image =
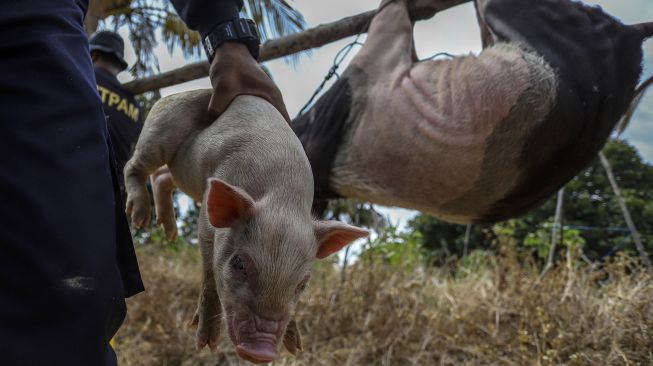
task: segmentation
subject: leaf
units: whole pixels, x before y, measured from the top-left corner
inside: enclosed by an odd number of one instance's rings
[[[257,27],[262,40],[263,41],[283,36],[305,30],[307,25],[303,16],[285,0],[246,0],[244,8],[246,13],[250,17],[257,23]],[[301,53],[286,57],[292,62],[296,62]]]
[[[102,6],[106,9],[108,18],[104,21],[105,25],[116,30],[127,27],[129,31],[129,38],[137,56],[137,60],[130,70],[133,76],[139,77],[158,72],[158,59],[154,53],[155,48],[159,44],[155,33],[160,32],[161,37],[171,55],[175,49],[180,48],[186,58],[196,58],[202,54],[201,39],[199,33],[190,30],[182,20],[174,11],[168,0],[91,0],[101,2]],[[286,0],[246,0],[244,9],[248,16],[256,21],[262,40],[274,38],[300,31],[306,29],[306,23],[302,15]],[[289,58],[296,61],[299,55],[294,55]]]
[[[167,13],[161,32],[163,40],[164,40],[168,49],[169,53],[172,53],[176,47],[180,47],[185,56],[199,56],[201,53],[200,49],[201,45],[201,37],[199,33],[188,28],[181,18],[177,15],[173,13]]]

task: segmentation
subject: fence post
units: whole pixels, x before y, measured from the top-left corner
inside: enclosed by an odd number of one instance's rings
[[[463,253],[463,257],[466,257],[468,254],[468,249],[471,233],[472,224],[467,224],[466,229],[464,241]]]
[[[541,279],[544,276],[546,272],[552,268],[557,244],[558,235],[558,231],[561,227],[564,192],[565,190],[564,185],[558,192],[556,206],[554,221],[551,234],[551,243],[546,264],[540,276]]]
[[[627,225],[630,231],[642,261],[645,266],[650,267],[651,263],[647,253],[642,243],[641,236],[637,230],[631,216],[613,173],[612,169],[607,158],[603,152],[599,152],[599,157],[608,177],[613,190],[617,198]]]

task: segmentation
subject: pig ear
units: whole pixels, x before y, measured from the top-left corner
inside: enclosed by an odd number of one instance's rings
[[[319,221],[314,223],[314,229],[318,244],[318,251],[316,257],[322,259],[336,252],[354,240],[365,237],[370,233],[366,230],[359,228],[336,221]]]
[[[287,350],[292,354],[296,356],[299,352],[303,351],[302,346],[300,335],[298,330],[297,325],[293,318],[288,324],[284,336],[283,343]]]
[[[217,228],[227,228],[232,226],[236,221],[250,218],[254,215],[255,209],[255,202],[252,197],[243,190],[237,187],[231,185],[219,179],[209,179],[209,190],[207,198],[207,211],[209,220],[212,225]]]

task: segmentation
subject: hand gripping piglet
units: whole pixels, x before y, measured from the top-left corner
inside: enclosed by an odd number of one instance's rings
[[[264,99],[252,96],[238,96],[216,121],[208,120],[206,110],[211,94],[209,89],[172,95],[158,101],[148,116],[131,160],[126,165],[127,212],[136,227],[147,225],[150,219],[150,199],[146,184],[147,177],[166,164],[170,173],[159,171],[152,181],[158,222],[163,224],[169,238],[177,236],[171,196],[174,185],[201,204],[198,223],[199,241],[203,262],[203,278],[198,307],[193,322],[198,325],[197,348],[216,347],[223,317],[227,324],[228,334],[240,357],[256,363],[272,361],[278,357],[278,345],[281,339],[289,351],[294,353],[301,348],[296,326],[291,317],[299,296],[306,286],[314,258],[325,258],[353,240],[366,236],[367,231],[335,221],[313,221],[310,210],[313,197],[313,179],[309,163],[300,143],[280,113]]]

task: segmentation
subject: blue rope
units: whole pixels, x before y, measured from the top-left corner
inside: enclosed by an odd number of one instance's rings
[[[630,229],[626,228],[618,227],[598,227],[582,225],[570,225],[548,224],[541,224],[540,226],[548,228],[553,227],[560,227],[563,229],[574,229],[582,231],[602,231],[617,232],[621,232],[630,233]]]
[[[626,242],[631,236],[630,232],[629,234],[624,236],[620,242],[609,251],[605,254],[600,257],[599,260],[603,260],[605,258],[610,257],[620,250],[620,249]]]

